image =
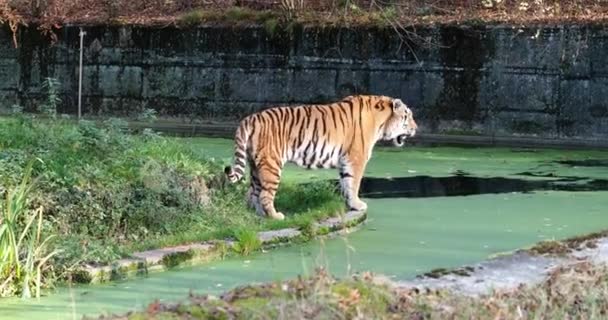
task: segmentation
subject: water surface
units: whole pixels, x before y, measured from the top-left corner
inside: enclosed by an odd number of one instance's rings
[[[407,279],[436,267],[454,267],[479,261],[495,254],[520,248],[544,239],[561,238],[608,228],[606,180],[608,176],[608,153],[593,151],[516,150],[493,148],[415,148],[397,149],[377,149],[366,171],[366,179],[361,189],[369,206],[369,220],[360,230],[347,236],[278,249],[248,257],[219,261],[201,266],[183,268],[138,279],[110,284],[59,289],[54,295],[24,302],[18,299],[0,300],[0,319],[64,319],[140,308],[157,298],[171,302],[185,298],[190,289],[200,293],[219,293],[239,284],[285,279],[312,272],[315,266],[324,265],[337,275],[369,270],[399,279]],[[233,151],[229,141],[218,139],[193,139],[192,144],[201,154],[227,159]],[[332,170],[305,171],[289,166],[285,172],[285,180],[306,181],[313,179],[334,179],[338,174]]]

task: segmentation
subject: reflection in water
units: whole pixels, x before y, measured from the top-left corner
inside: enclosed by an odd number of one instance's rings
[[[583,160],[568,160],[556,161],[556,163],[563,165],[574,167],[608,167],[608,159],[587,159]]]
[[[401,197],[410,198],[477,195],[521,192],[524,193],[543,190],[564,191],[608,191],[608,180],[596,179],[591,180],[583,178],[571,177],[553,180],[529,180],[512,178],[494,177],[485,178],[459,175],[445,177],[435,177],[425,176],[386,178],[363,178],[361,186],[361,197],[366,198],[397,198]]]

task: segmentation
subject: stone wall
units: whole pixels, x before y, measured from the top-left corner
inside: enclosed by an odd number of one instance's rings
[[[383,94],[401,98],[412,107],[423,130],[428,133],[456,133],[502,136],[522,135],[550,138],[608,139],[608,28],[601,26],[534,26],[523,28],[508,26],[440,26],[421,28],[400,34],[388,29],[304,28],[267,30],[262,27],[208,27],[192,29],[121,27],[86,27],[84,62],[83,103],[85,114],[132,115],[146,108],[154,108],[164,116],[187,122],[220,119],[236,119],[255,110],[278,104],[314,103],[331,101],[353,93]],[[17,103],[32,109],[42,98],[40,83],[45,76],[57,77],[62,83],[63,100],[61,113],[76,113],[78,81],[79,33],[78,27],[68,27],[61,30],[54,46],[34,29],[22,30],[18,36],[19,47],[14,49],[11,32],[6,27],[0,35],[0,101],[4,107]]]

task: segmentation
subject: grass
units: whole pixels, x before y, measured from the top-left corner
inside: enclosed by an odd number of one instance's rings
[[[250,254],[255,251],[259,250],[261,247],[261,240],[257,237],[257,233],[255,231],[248,229],[240,229],[235,232],[236,243],[233,248],[236,252],[242,255],[246,256]]]
[[[125,256],[135,251],[207,240],[238,237],[238,253],[249,254],[260,247],[253,237],[257,231],[294,226],[306,226],[318,219],[344,212],[343,201],[330,183],[319,182],[305,187],[288,182],[282,184],[277,197],[277,207],[288,215],[284,221],[273,221],[259,217],[244,204],[246,184],[226,185],[223,181],[223,167],[229,159],[217,160],[204,153],[205,145],[191,145],[188,141],[162,137],[148,130],[138,135],[124,133],[125,123],[114,118],[100,123],[84,121],[75,124],[66,120],[41,121],[30,115],[22,115],[3,119],[0,128],[0,174],[2,185],[11,190],[22,190],[14,200],[21,206],[17,214],[26,217],[36,211],[39,224],[26,224],[27,218],[19,218],[17,222],[6,218],[0,221],[0,230],[10,229],[13,235],[25,225],[38,233],[43,226],[45,234],[56,236],[48,241],[37,236],[35,245],[62,250],[48,260],[53,269],[53,274],[60,277],[76,265],[83,263],[105,263]],[[23,190],[21,181],[30,174],[36,177],[36,185]],[[30,158],[40,158],[28,168]],[[14,236],[5,242],[15,245]]]
[[[608,266],[581,262],[554,270],[544,282],[531,286],[521,286],[511,291],[497,291],[478,296],[466,296],[443,290],[424,290],[397,287],[385,278],[366,273],[345,279],[335,279],[321,270],[309,278],[299,278],[287,281],[240,287],[225,293],[219,298],[191,295],[189,301],[176,304],[162,304],[157,302],[150,304],[145,312],[132,312],[126,315],[114,316],[113,319],[190,319],[194,318],[235,319],[463,319],[603,319],[608,311]]]
[[[258,24],[265,25],[270,34],[279,22],[280,14],[276,12],[267,10],[254,10],[244,7],[231,7],[222,11],[212,10],[197,9],[181,14],[177,19],[177,24],[183,27],[187,27],[199,25],[203,23],[222,23],[239,24],[237,23],[249,24],[253,23]]]
[[[48,260],[61,251],[48,249],[49,242],[53,236],[47,236],[43,239],[43,207],[31,211],[28,205],[28,196],[34,186],[30,181],[32,167],[31,162],[26,168],[21,184],[6,192],[6,198],[0,209],[0,280],[0,297],[4,297],[19,294],[25,298],[29,298],[33,295],[40,297],[42,287],[48,283],[46,276],[49,272]]]

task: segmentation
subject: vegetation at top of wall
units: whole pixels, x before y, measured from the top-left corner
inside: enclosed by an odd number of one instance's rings
[[[310,24],[351,25],[355,24],[388,26],[397,31],[404,31],[404,27],[417,24],[452,23],[492,23],[501,22],[516,23],[605,21],[608,13],[607,1],[593,0],[563,1],[555,0],[405,0],[389,1],[367,0],[342,0],[334,1],[312,0],[283,0],[272,2],[261,0],[242,1],[222,0],[215,1],[191,0],[179,0],[166,2],[136,0],[6,0],[0,3],[0,22],[8,24],[14,35],[14,44],[18,45],[17,32],[20,26],[34,24],[52,40],[57,40],[57,30],[66,24],[128,24],[165,26],[172,24],[191,26],[200,23],[262,23],[272,30],[279,22]]]
[[[217,298],[206,296],[191,295],[188,302],[175,304],[164,304],[157,302],[150,304],[145,311],[133,312],[120,316],[100,317],[104,319],[264,319],[270,318],[275,319],[602,319],[608,312],[608,270],[606,266],[597,266],[585,261],[577,264],[555,269],[542,284],[531,286],[521,286],[511,291],[497,291],[477,297],[464,296],[443,290],[426,290],[398,288],[384,278],[365,273],[350,278],[337,280],[321,270],[311,277],[253,286],[243,286],[230,291]]]
[[[330,183],[319,182],[310,188],[287,183],[282,184],[277,196],[277,207],[289,214],[285,221],[272,221],[258,216],[245,206],[246,183],[227,185],[224,180],[223,168],[227,160],[214,160],[178,138],[165,138],[148,129],[139,134],[125,132],[126,123],[118,119],[109,119],[99,123],[83,120],[76,123],[62,117],[40,120],[36,115],[17,113],[11,117],[0,119],[0,195],[7,200],[0,204],[0,296],[23,294],[30,290],[19,283],[38,284],[36,271],[50,279],[61,276],[73,266],[83,263],[106,263],[135,251],[207,240],[240,237],[243,255],[256,250],[256,243],[247,237],[256,231],[303,225],[344,211],[343,201]],[[155,115],[146,111],[141,118],[153,122]],[[30,173],[35,180],[33,185],[22,185]],[[7,283],[14,284],[7,290]]]

